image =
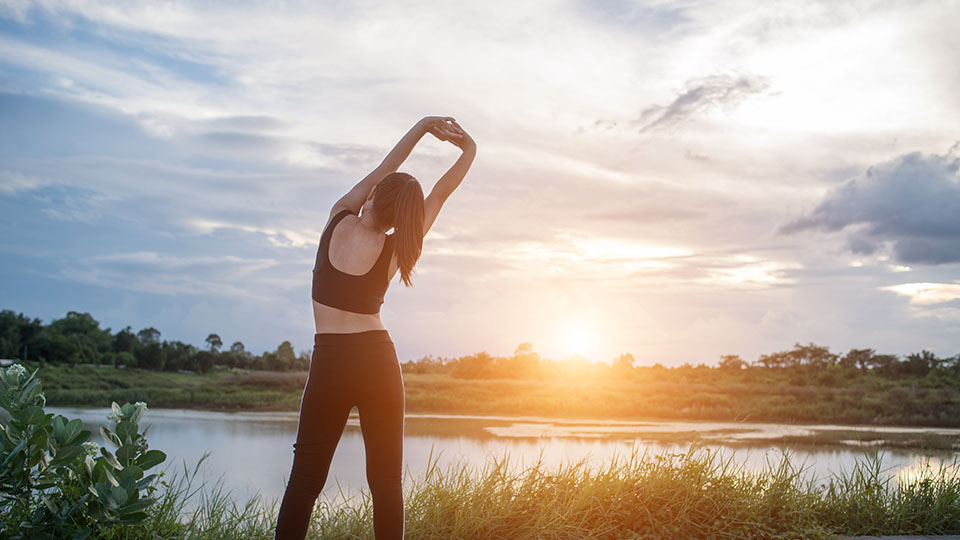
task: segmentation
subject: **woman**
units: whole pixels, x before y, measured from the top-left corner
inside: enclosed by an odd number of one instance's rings
[[[476,154],[476,143],[451,117],[424,117],[398,142],[381,164],[334,204],[320,241],[314,272],[312,297],[316,329],[314,351],[302,399],[292,470],[279,513],[275,538],[303,540],[316,499],[325,484],[329,466],[352,406],[358,408],[365,450],[367,478],[373,501],[375,537],[379,540],[403,537],[402,473],[401,468],[404,413],[404,394],[399,364],[391,338],[379,318],[379,309],[390,282],[399,270],[402,283],[411,286],[411,274],[421,252],[423,238],[432,226],[444,202],[461,183]],[[461,149],[462,155],[438,181],[425,199],[419,181],[407,174],[396,172],[420,139],[428,133]]]

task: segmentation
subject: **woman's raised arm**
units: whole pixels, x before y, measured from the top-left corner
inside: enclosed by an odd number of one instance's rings
[[[468,171],[476,155],[477,148],[474,140],[453,120],[452,125],[458,133],[453,134],[447,140],[461,149],[462,154],[449,170],[438,180],[424,202],[424,236],[429,231],[436,219],[443,205],[447,199],[460,184]]]
[[[335,203],[331,211],[331,216],[346,208],[354,214],[358,213],[374,187],[387,175],[396,172],[412,151],[421,138],[428,132],[442,140],[447,140],[458,135],[448,127],[448,122],[454,122],[453,118],[434,116],[429,116],[418,121],[400,140],[377,167],[360,181]]]

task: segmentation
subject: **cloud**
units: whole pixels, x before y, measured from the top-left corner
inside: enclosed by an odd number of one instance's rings
[[[77,260],[75,265],[60,270],[59,278],[112,288],[166,295],[211,295],[232,298],[255,298],[267,301],[276,287],[289,288],[292,284],[271,279],[263,272],[279,265],[279,261],[267,258],[246,258],[234,256],[179,256],[147,251],[142,251],[85,257]]]
[[[921,305],[939,304],[949,302],[956,300],[960,300],[960,282],[955,283],[905,283],[899,285],[884,287],[880,290],[890,291],[909,298],[911,303]]]
[[[654,105],[646,108],[635,122],[641,124],[641,132],[668,130],[693,118],[719,108],[731,109],[750,96],[762,93],[769,88],[769,81],[763,77],[742,75],[735,76],[721,74],[687,81],[684,90],[668,105]]]
[[[960,262],[960,158],[952,151],[944,155],[910,153],[872,167],[862,176],[848,181],[828,193],[813,211],[782,226],[779,231],[788,234],[809,230],[836,232],[848,229],[847,248],[854,253],[868,255],[883,252],[888,245],[896,261],[908,264],[939,264]]]
[[[18,191],[31,190],[43,184],[43,181],[14,171],[0,171],[0,193],[10,194]]]
[[[216,130],[268,131],[276,130],[285,127],[287,123],[277,118],[265,115],[252,115],[248,116],[228,116],[210,119],[206,121],[207,125]]]

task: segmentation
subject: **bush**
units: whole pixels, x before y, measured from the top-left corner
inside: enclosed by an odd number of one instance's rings
[[[116,354],[115,361],[115,365],[118,367],[122,366],[128,368],[133,368],[137,367],[138,363],[136,358],[133,354],[124,351]]]
[[[145,403],[114,405],[108,418],[114,422],[114,428],[101,427],[101,435],[116,451],[111,451],[90,440],[90,432],[82,429],[82,420],[44,413],[45,398],[35,371],[30,375],[23,366],[16,364],[6,369],[0,369],[0,405],[9,415],[9,421],[0,425],[0,512],[5,516],[0,528],[0,537],[15,539],[84,539],[92,535],[100,536],[123,524],[139,522],[148,516],[144,511],[154,503],[157,475],[144,473],[166,460],[166,455],[158,450],[150,450],[138,424],[147,407]]]

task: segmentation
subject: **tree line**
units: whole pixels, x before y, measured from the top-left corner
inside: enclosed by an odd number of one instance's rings
[[[309,354],[304,352],[297,356],[289,340],[281,343],[276,350],[255,355],[247,351],[242,341],[235,341],[229,348],[223,349],[224,343],[218,334],[210,333],[205,341],[205,349],[176,340],[161,340],[161,332],[152,326],[135,332],[128,326],[114,333],[110,328],[100,329],[100,323],[89,314],[72,311],[46,325],[39,319],[4,309],[0,314],[0,358],[19,360],[72,364],[87,364],[169,371],[185,370],[203,372],[211,370],[216,366],[276,371],[293,371],[306,370],[309,365]]]
[[[870,374],[886,378],[940,376],[956,381],[960,380],[960,355],[940,357],[928,350],[902,356],[877,352],[873,349],[852,349],[844,354],[833,353],[825,346],[797,343],[789,350],[760,355],[754,362],[747,362],[737,355],[721,355],[717,366],[701,364],[667,368],[659,364],[643,365],[629,353],[623,353],[610,362],[593,363],[580,355],[558,361],[541,357],[530,343],[521,343],[511,356],[496,356],[484,352],[452,358],[423,357],[403,364],[404,372],[449,374],[457,378],[543,378],[562,376],[631,376],[670,372],[676,376],[695,373],[745,374],[778,373],[826,385],[861,374]],[[216,366],[271,371],[306,371],[311,359],[307,351],[296,354],[290,341],[283,341],[276,350],[257,355],[248,352],[241,341],[236,341],[226,349],[220,335],[209,333],[203,349],[183,342],[162,340],[160,331],[150,326],[135,332],[129,326],[115,333],[109,328],[103,329],[89,313],[68,312],[66,316],[44,325],[41,320],[3,309],[0,313],[0,358],[71,364],[88,364],[170,371],[187,370],[205,373]]]
[[[797,343],[789,350],[760,355],[753,363],[745,361],[738,355],[721,355],[717,365],[691,364],[668,368],[660,364],[642,365],[629,353],[623,353],[610,362],[593,363],[581,356],[558,360],[544,358],[534,351],[531,343],[523,343],[509,356],[493,356],[486,352],[451,358],[427,356],[418,360],[406,362],[403,366],[405,372],[420,373],[445,373],[457,378],[540,378],[596,376],[648,376],[652,378],[681,377],[689,375],[694,379],[700,379],[699,375],[732,375],[741,374],[746,377],[773,374],[789,377],[802,384],[816,384],[831,385],[866,374],[887,378],[916,377],[941,377],[954,381],[960,381],[960,355],[940,357],[928,350],[902,356],[877,352],[873,349],[852,349],[844,354],[831,353],[827,346]]]

